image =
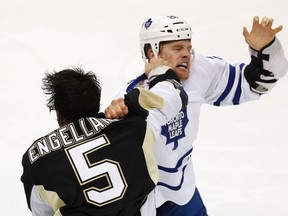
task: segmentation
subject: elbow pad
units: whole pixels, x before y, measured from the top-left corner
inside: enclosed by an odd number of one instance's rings
[[[269,55],[263,55],[263,54],[259,52],[258,57],[252,56],[251,57],[251,61],[249,65],[247,65],[244,71],[244,75],[246,79],[250,86],[250,89],[254,92],[260,94],[264,94],[271,90],[275,85],[277,81],[277,80],[272,72],[264,69],[263,66],[263,60],[269,60]]]

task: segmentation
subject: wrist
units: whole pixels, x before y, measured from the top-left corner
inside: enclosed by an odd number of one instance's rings
[[[170,69],[171,67],[164,65],[158,65],[158,66],[153,69],[152,69],[148,75],[148,79],[154,79],[152,78],[160,75],[166,73],[166,71]]]

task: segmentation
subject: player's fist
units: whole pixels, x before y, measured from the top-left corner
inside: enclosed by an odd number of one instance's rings
[[[113,119],[117,118],[121,118],[128,114],[128,108],[125,104],[125,102],[123,98],[120,98],[112,100],[111,104],[104,110],[105,116],[107,118]]]
[[[172,66],[169,62],[161,58],[154,58],[150,59],[149,63],[146,63],[145,68],[145,74],[146,74],[148,78],[149,77],[156,75],[160,75],[159,74],[154,74],[155,73],[156,73],[156,70],[155,70],[157,67],[164,66],[167,68],[171,68]],[[152,76],[151,72],[152,71],[154,71],[154,73],[152,72],[153,74]],[[164,70],[164,74],[166,71],[167,70]],[[157,72],[158,73],[158,70]]]

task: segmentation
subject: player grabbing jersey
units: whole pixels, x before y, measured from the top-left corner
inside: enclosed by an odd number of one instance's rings
[[[166,66],[157,66],[157,62],[149,70],[149,90],[141,89],[134,89],[125,96],[125,102],[131,112],[121,120],[110,120],[98,115],[101,91],[98,78],[92,72],[86,73],[81,69],[69,69],[47,75],[43,80],[45,93],[51,96],[47,104],[50,110],[56,110],[60,127],[35,141],[28,149],[22,157],[23,173],[21,180],[24,186],[28,207],[35,216],[67,215],[72,216],[90,215],[105,216],[121,215],[130,216],[140,215],[140,208],[149,192],[153,190],[158,179],[158,169],[153,154],[152,147],[160,133],[161,125],[166,122],[187,104],[187,96],[173,70]]]

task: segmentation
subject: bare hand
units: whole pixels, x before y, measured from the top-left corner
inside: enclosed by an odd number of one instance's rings
[[[163,65],[165,65],[171,67],[173,66],[167,61],[163,59],[158,57],[159,58],[154,58],[150,59],[149,63],[146,63],[145,68],[145,73],[147,76],[148,78],[149,73],[158,66]]]
[[[111,104],[104,110],[105,116],[105,117],[110,119],[121,118],[128,114],[128,107],[126,106],[123,98],[120,98],[112,100]]]
[[[274,21],[272,18],[263,17],[263,18],[260,24],[259,20],[259,16],[255,16],[253,21],[253,25],[250,34],[245,26],[244,28],[243,26],[243,34],[245,38],[246,43],[252,48],[258,51],[259,51],[267,45],[274,39],[276,34],[282,30],[283,26],[281,25],[274,29],[272,29],[272,25]]]

